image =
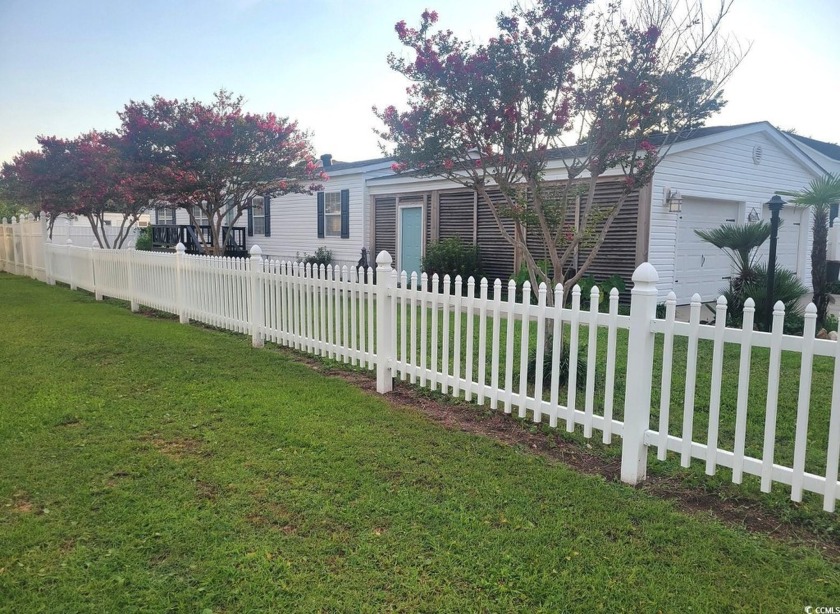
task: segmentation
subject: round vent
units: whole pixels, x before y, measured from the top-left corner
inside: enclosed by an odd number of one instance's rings
[[[752,152],[752,157],[754,164],[758,165],[762,162],[763,150],[761,145],[754,145]]]

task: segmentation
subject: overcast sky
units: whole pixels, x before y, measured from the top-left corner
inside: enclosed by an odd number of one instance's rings
[[[213,92],[223,87],[245,96],[247,110],[289,116],[311,131],[318,154],[329,153],[343,161],[379,157],[371,107],[401,102],[406,82],[386,66],[387,53],[401,50],[392,26],[402,18],[414,25],[425,7],[439,11],[442,25],[465,37],[486,38],[492,30],[494,15],[510,6],[512,0],[391,0],[17,0],[0,0],[0,161],[10,160],[17,152],[36,148],[36,134],[72,137],[91,129],[112,130],[118,126],[117,112],[130,100],[146,100],[156,93],[168,98],[198,98],[209,102]],[[782,128],[825,141],[840,142],[840,0],[736,0],[726,28],[743,40],[753,42],[753,49],[726,88],[727,108],[710,123],[716,126],[766,120]]]

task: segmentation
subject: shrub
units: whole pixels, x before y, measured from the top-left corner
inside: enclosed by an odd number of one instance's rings
[[[753,278],[748,281],[744,281],[738,289],[729,289],[723,292],[723,296],[727,299],[728,309],[728,318],[731,324],[740,326],[743,320],[743,313],[744,303],[748,297],[755,301],[755,327],[761,330],[769,330],[769,323],[765,321],[768,298],[767,287],[767,268],[765,264],[759,264],[753,270]],[[793,334],[802,333],[802,310],[798,302],[808,291],[793,271],[778,267],[775,274],[775,291],[773,302],[782,301],[785,306],[786,322],[785,331]]]
[[[151,251],[153,246],[152,233],[152,227],[146,227],[139,230],[137,240],[135,244],[135,249],[143,251]]]
[[[564,343],[561,357],[559,365],[559,374],[558,378],[561,386],[567,386],[570,372],[570,356],[568,343]],[[546,348],[544,352],[543,371],[543,382],[544,386],[551,386],[553,351],[553,346]],[[576,388],[580,390],[584,389],[586,384],[587,366],[587,360],[579,356],[576,365]],[[532,348],[528,363],[528,379],[532,384],[535,380],[536,368],[536,348]],[[579,355],[581,352],[582,348],[579,347]]]
[[[297,261],[306,264],[311,264],[317,266],[323,265],[326,266],[332,264],[332,252],[327,247],[323,246],[316,249],[315,255],[309,255],[308,253],[304,253],[302,258],[298,253]]]
[[[482,273],[480,251],[478,245],[464,244],[457,236],[432,243],[426,248],[426,254],[422,260],[422,270],[431,278],[434,274],[438,274],[441,280],[448,274],[453,279],[458,275],[462,276],[464,292],[467,288],[467,281],[470,276],[474,277],[478,284]]]
[[[516,284],[516,301],[521,303],[523,286],[526,281],[530,282],[530,278],[527,266],[522,264],[518,272],[511,278]],[[541,260],[536,262],[540,269],[551,278],[551,266],[549,261],[545,260]],[[535,305],[538,300],[538,287],[531,287],[531,297],[530,302]],[[553,289],[549,289],[549,292],[553,292]]]

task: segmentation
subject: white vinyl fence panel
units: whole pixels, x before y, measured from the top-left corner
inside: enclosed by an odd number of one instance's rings
[[[807,307],[803,336],[784,335],[784,305],[776,303],[772,332],[753,331],[754,305],[747,300],[742,328],[726,327],[727,301],[718,299],[715,325],[700,324],[700,296],[694,295],[688,322],[676,321],[676,295],[668,295],[664,319],[656,319],[657,272],[646,262],[634,273],[630,315],[619,315],[619,293],[613,289],[605,299],[607,310],[600,311],[601,292],[594,287],[584,309],[579,286],[574,287],[567,307],[562,287],[539,286],[533,305],[528,281],[519,289],[514,282],[478,280],[398,273],[391,268],[391,256],[382,251],[373,270],[263,260],[256,245],[247,259],[186,255],[181,244],[175,254],[114,250],[45,242],[42,221],[0,224],[1,270],[91,291],[98,299],[109,296],[179,315],[181,322],[192,320],[251,336],[255,347],[268,341],[377,372],[377,391],[390,392],[395,378],[509,413],[592,438],[597,431],[606,445],[621,437],[622,479],[632,484],[645,479],[650,448],[656,449],[656,459],[676,458],[686,467],[700,460],[709,476],[726,467],[735,483],[752,474],[766,493],[779,483],[790,489],[790,498],[799,502],[807,491],[821,496],[826,512],[836,508],[840,454],[840,342],[815,337],[815,307]],[[830,409],[814,403],[814,372],[831,373]],[[781,418],[792,430],[793,446],[781,447],[778,430]],[[796,402],[784,401],[780,392],[796,385]],[[755,368],[758,355],[767,362],[766,372]],[[568,364],[568,380],[559,377]],[[577,362],[587,364],[578,374]]]

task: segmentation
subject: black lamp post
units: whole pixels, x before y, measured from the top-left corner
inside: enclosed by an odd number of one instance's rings
[[[767,274],[767,303],[765,307],[766,326],[768,331],[772,331],[772,319],[773,307],[775,300],[775,279],[776,257],[778,231],[780,220],[780,213],[785,203],[779,195],[775,195],[766,203],[771,213],[771,229],[769,255]]]

